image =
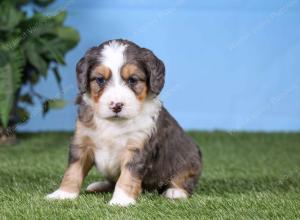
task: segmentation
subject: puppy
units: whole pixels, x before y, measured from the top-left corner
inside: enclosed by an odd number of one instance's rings
[[[90,192],[114,192],[109,204],[114,205],[127,206],[135,203],[142,190],[157,190],[166,197],[172,199],[185,199],[192,193],[202,170],[201,153],[197,146],[162,105],[158,97],[164,85],[165,69],[163,62],[159,59],[148,49],[142,48],[130,41],[118,39],[105,42],[88,50],[84,57],[79,60],[76,68],[79,91],[80,91],[77,102],[79,106],[75,133],[69,150],[69,164],[64,175],[59,189],[47,196],[48,199],[73,199],[78,196],[84,178],[92,167],[94,165],[107,180],[90,184],[86,189]]]

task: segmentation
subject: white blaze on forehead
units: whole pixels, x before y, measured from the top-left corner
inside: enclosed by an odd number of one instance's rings
[[[126,63],[126,58],[125,51],[128,45],[116,40],[108,43],[104,46],[101,52],[100,60],[101,64],[105,66],[110,69],[112,74],[98,103],[99,106],[98,111],[98,115],[102,118],[108,118],[116,116],[114,111],[113,113],[111,106],[115,103],[123,103],[122,111],[118,113],[118,117],[128,118],[132,118],[138,115],[138,114],[141,109],[141,102],[137,98],[135,94],[132,90],[122,78],[121,75],[121,70],[122,66]]]
[[[119,81],[120,77],[120,70],[126,60],[124,53],[124,52],[126,48],[128,46],[117,41],[112,41],[105,45],[101,53],[102,57],[101,58],[101,62],[106,66],[112,71],[113,79],[114,82]]]

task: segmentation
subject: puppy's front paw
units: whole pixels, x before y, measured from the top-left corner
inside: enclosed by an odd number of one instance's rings
[[[70,200],[74,199],[78,197],[78,193],[73,193],[67,192],[59,189],[57,190],[52,193],[47,195],[45,198],[49,200],[65,200],[69,199]]]
[[[136,203],[135,199],[131,198],[112,198],[109,203],[109,205],[114,206],[114,205],[119,206],[125,207],[127,206],[134,205]]]
[[[132,205],[134,205],[136,202],[137,201],[133,198],[127,195],[121,188],[117,187],[116,186],[113,196],[114,197],[110,200],[109,205],[115,205],[124,207]]]

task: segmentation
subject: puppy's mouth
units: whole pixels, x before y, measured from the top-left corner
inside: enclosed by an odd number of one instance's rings
[[[117,113],[112,116],[107,118],[108,120],[113,121],[121,121],[129,119],[125,117],[120,115],[120,114]]]

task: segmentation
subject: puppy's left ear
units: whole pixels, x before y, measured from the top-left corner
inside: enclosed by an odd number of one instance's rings
[[[164,64],[160,59],[155,56],[153,52],[145,48],[143,48],[143,57],[147,72],[148,72],[148,75],[150,90],[154,95],[158,95],[161,91],[164,85],[165,79],[165,68]]]

